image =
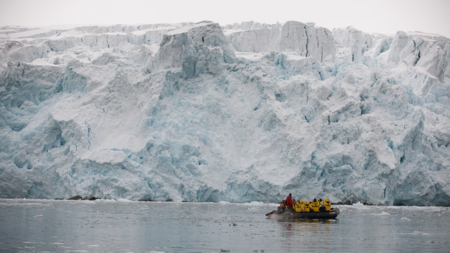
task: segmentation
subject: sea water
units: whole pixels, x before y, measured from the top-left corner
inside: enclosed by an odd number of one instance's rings
[[[317,220],[279,221],[266,218],[265,214],[277,208],[275,204],[252,203],[244,204],[216,203],[169,203],[116,201],[110,200],[80,201],[32,200],[18,200],[0,199],[0,252],[54,251],[61,252],[450,252],[450,207],[412,207],[338,206],[341,212],[337,219],[329,220]]]

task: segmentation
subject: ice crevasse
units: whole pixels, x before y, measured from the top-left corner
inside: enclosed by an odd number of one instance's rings
[[[196,23],[70,27],[62,30],[0,27],[0,198],[24,198],[65,199],[75,195],[136,200],[181,201],[277,202],[291,192],[297,200],[327,197],[333,202],[363,202],[388,205],[450,205],[450,40],[442,36],[417,32],[398,32],[394,35],[367,34],[352,27],[333,30],[295,21],[272,25],[248,22],[222,26],[211,21]]]

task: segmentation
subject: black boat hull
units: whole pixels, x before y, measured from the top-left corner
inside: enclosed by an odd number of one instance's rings
[[[271,212],[266,214],[267,217],[273,219],[293,220],[294,219],[334,219],[338,216],[340,212],[338,208],[332,208],[331,211],[327,212],[296,212],[293,210],[287,210],[282,213],[278,213],[275,210]]]

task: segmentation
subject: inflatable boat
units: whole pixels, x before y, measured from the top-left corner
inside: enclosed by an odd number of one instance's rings
[[[284,212],[280,213],[275,210],[271,212],[266,214],[267,217],[273,219],[287,220],[298,219],[335,219],[339,214],[340,213],[338,208],[331,208],[331,210],[326,212],[295,212],[294,210],[290,209],[285,210]]]

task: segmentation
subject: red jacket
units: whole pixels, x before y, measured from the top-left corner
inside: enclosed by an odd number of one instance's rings
[[[292,200],[291,196],[288,196],[285,201],[286,203],[286,207],[288,208],[292,208]]]

